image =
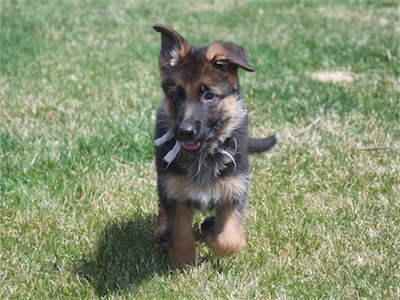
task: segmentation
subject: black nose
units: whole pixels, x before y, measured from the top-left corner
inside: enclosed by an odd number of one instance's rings
[[[193,138],[196,134],[196,131],[195,126],[189,123],[185,122],[186,123],[182,123],[178,128],[178,134],[181,139],[185,140],[189,140]]]

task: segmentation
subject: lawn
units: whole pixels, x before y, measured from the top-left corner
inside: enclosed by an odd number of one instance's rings
[[[0,0],[0,278],[0,299],[198,299],[400,299],[400,7],[397,0],[279,1],[234,1],[60,0],[54,1]],[[278,131],[281,135],[279,145],[269,152],[251,157],[252,182],[247,214],[247,249],[219,262],[199,240],[198,247],[199,261],[197,266],[178,272],[169,269],[165,250],[159,248],[151,241],[157,210],[157,198],[153,146],[155,112],[162,96],[156,59],[160,49],[160,35],[151,28],[154,23],[164,23],[174,28],[195,45],[223,39],[245,46],[256,73],[240,72],[242,90],[250,115],[251,135],[261,137]],[[197,232],[204,217],[198,214],[193,225]]]

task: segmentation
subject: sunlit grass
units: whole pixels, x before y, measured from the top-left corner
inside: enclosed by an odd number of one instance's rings
[[[400,297],[400,136],[399,59],[400,21],[398,1],[278,1],[206,2],[184,1],[155,3],[150,1],[1,1],[0,60],[0,271],[0,299],[96,298],[189,299],[347,298],[396,299]],[[162,96],[156,67],[161,37],[150,27],[156,23],[167,23],[195,44],[204,44],[216,39],[226,39],[245,46],[256,73],[241,73],[241,84],[250,114],[251,134],[257,137],[280,131],[282,140],[271,152],[250,158],[253,173],[247,225],[248,248],[233,257],[217,261],[203,244],[198,244],[199,264],[182,272],[170,271],[165,252],[153,245],[152,236],[157,207],[156,180],[153,159],[153,132],[155,111]],[[195,221],[195,232],[203,218],[199,215]]]

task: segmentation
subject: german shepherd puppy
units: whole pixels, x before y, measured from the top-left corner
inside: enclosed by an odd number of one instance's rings
[[[264,139],[254,139],[247,136],[248,119],[246,107],[240,92],[238,77],[238,68],[254,73],[254,69],[248,62],[244,48],[235,44],[226,42],[215,42],[209,45],[200,47],[190,46],[186,40],[174,30],[164,25],[154,25],[154,29],[161,34],[161,52],[159,58],[159,66],[161,77],[161,85],[165,95],[157,114],[155,138],[156,163],[158,178],[158,189],[159,201],[158,222],[154,237],[157,243],[168,248],[171,267],[180,267],[194,264],[196,259],[195,238],[192,232],[192,219],[194,211],[206,211],[215,209],[215,216],[206,218],[201,227],[204,242],[214,253],[217,257],[225,257],[245,248],[245,209],[249,186],[250,176],[248,154],[268,150],[276,144],[278,136],[273,135]]]

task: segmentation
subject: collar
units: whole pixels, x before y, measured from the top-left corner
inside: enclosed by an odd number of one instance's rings
[[[181,148],[181,143],[178,141],[176,141],[174,147],[164,156],[163,160],[168,163],[168,165],[175,159]],[[173,138],[173,134],[172,130],[169,130],[162,136],[154,141],[154,143],[156,147],[160,147],[166,142],[172,139]]]

